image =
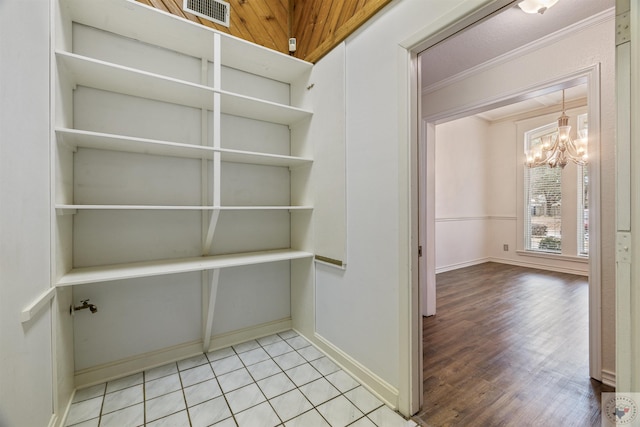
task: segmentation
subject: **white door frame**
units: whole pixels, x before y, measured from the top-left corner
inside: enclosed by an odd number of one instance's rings
[[[427,154],[420,155],[419,176],[421,186],[427,190],[435,188],[435,158],[435,124],[455,118],[459,118],[547,93],[554,92],[584,82],[587,86],[587,91],[589,122],[589,153],[600,153],[600,65],[595,65],[555,79],[537,84],[497,98],[484,100],[436,115],[423,118],[418,149]],[[590,185],[589,190],[590,203],[589,212],[590,223],[589,274],[589,371],[591,378],[602,381],[601,344],[601,229],[600,159],[598,154],[590,155],[589,170]],[[425,299],[431,299],[426,302],[428,310],[435,314],[435,238],[428,239],[430,229],[435,231],[435,191],[420,191],[420,208],[426,207],[426,212],[419,214],[427,220],[426,227],[421,228],[420,243],[430,256],[421,258],[419,269],[421,274],[427,274],[421,277],[421,302],[424,310]]]
[[[400,240],[399,259],[409,259],[408,264],[401,267],[399,282],[408,284],[399,288],[400,313],[407,313],[399,321],[400,364],[398,408],[403,415],[416,414],[421,408],[423,399],[422,384],[422,329],[418,270],[420,263],[418,255],[419,239],[418,234],[419,214],[418,163],[419,127],[421,122],[420,103],[420,91],[418,77],[418,54],[454,34],[504,8],[514,4],[519,0],[466,0],[464,7],[472,11],[461,18],[458,10],[454,10],[449,14],[438,19],[439,26],[429,26],[422,29],[407,39],[399,43],[398,60],[399,78],[398,85],[399,91],[398,114],[400,124],[398,140],[404,142],[399,145],[400,171],[406,171],[406,175],[401,176],[400,207],[409,206],[407,216],[402,219],[401,228],[405,229],[409,238]]]

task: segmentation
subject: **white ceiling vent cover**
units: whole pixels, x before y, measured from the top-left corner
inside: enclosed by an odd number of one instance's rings
[[[230,7],[229,3],[219,0],[184,0],[183,5],[183,10],[203,18],[225,26],[229,28]]]

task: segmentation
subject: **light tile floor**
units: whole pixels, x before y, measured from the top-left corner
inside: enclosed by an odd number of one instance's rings
[[[386,406],[295,331],[287,331],[162,366],[123,378],[79,390],[75,394],[65,425],[79,427],[99,426],[202,427],[206,426],[227,427],[345,427],[400,427],[417,426],[413,421],[407,421]]]

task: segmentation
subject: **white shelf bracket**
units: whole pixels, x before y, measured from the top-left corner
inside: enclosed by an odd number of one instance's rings
[[[211,213],[209,224],[207,231],[207,234],[205,238],[203,249],[203,255],[209,255],[211,248],[214,235],[216,227],[219,217],[220,213],[220,209],[214,209]]]
[[[21,322],[26,323],[32,319],[55,297],[56,293],[56,287],[50,287],[45,291],[38,296],[31,304],[22,310],[21,315]]]
[[[210,342],[212,330],[212,326],[215,306],[217,292],[219,281],[219,277],[220,269],[212,269],[209,274],[210,281],[209,288],[209,299],[207,307],[207,314],[204,327],[203,334],[203,350],[205,353],[209,351]]]

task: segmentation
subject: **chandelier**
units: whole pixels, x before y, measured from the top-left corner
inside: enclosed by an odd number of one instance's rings
[[[557,131],[541,137],[541,141],[533,150],[533,152],[527,152],[525,165],[531,168],[546,165],[550,167],[557,167],[564,168],[569,160],[579,165],[584,166],[588,163],[586,130],[578,140],[572,140],[570,136],[571,126],[568,125],[569,118],[565,113],[565,94],[563,89],[562,94],[562,114],[558,119],[558,127]]]

